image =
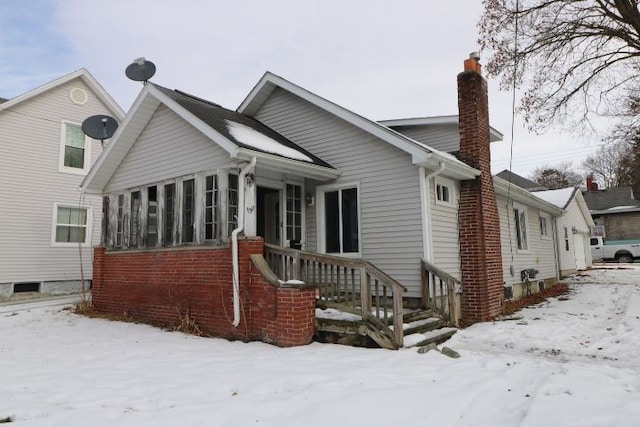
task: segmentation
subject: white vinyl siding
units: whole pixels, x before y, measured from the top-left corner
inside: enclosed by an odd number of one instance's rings
[[[168,108],[160,106],[144,130],[114,174],[104,192],[115,192],[141,185],[149,185],[165,180],[194,173],[198,171],[213,170],[229,162],[229,154]]]
[[[513,208],[513,217],[514,221],[513,223],[514,229],[515,241],[517,249],[525,251],[529,249],[529,236],[528,217],[527,208],[522,205],[514,203]]]
[[[460,265],[459,235],[458,222],[459,190],[459,183],[454,182],[452,189],[453,196],[450,204],[437,203],[437,197],[434,185],[436,179],[432,179],[429,185],[431,187],[429,204],[430,202],[433,251],[433,260],[436,266],[448,273],[459,279],[461,278]]]
[[[589,227],[575,198],[574,198],[565,209],[565,213],[557,220],[558,228],[558,243],[560,259],[560,270],[562,277],[574,273],[578,267],[583,265],[588,266],[592,264],[589,241]],[[576,243],[576,239],[582,239],[582,245]],[[565,241],[564,232],[565,227],[567,231],[567,238]],[[568,240],[570,250],[566,250]],[[576,234],[572,233],[575,227]]]
[[[504,281],[507,286],[522,282],[520,275],[521,270],[533,268],[540,271],[534,280],[552,279],[556,277],[556,259],[553,239],[542,239],[540,235],[539,216],[539,210],[521,203],[507,202],[506,197],[497,194],[497,200],[500,223]],[[518,250],[515,223],[514,206],[527,211],[526,220],[528,243],[528,250]],[[512,269],[514,274],[510,275]]]
[[[79,187],[83,175],[60,172],[61,126],[62,120],[74,123],[80,123],[89,116],[100,114],[113,114],[79,77],[14,106],[8,111],[0,111],[0,172],[2,179],[0,192],[0,283],[79,280],[81,276],[78,245],[62,246],[52,244],[52,206],[56,203],[71,206],[81,205],[90,208],[89,220],[91,241],[82,247],[82,262],[85,278],[90,279],[92,275],[92,246],[100,244],[101,197],[85,195],[82,201]],[[74,86],[87,91],[88,99],[84,105],[75,104],[70,100],[69,92]],[[90,166],[101,152],[101,142],[87,138],[91,153]]]
[[[375,264],[408,288],[408,296],[420,296],[420,260],[423,256],[420,193],[417,167],[412,164],[410,155],[313,105],[281,89],[276,89],[257,113],[256,117],[297,144],[318,156],[342,172],[341,177],[334,183],[338,186],[359,181],[361,256]],[[306,250],[318,251],[316,208],[306,208]],[[305,192],[315,194],[316,181],[306,180]]]
[[[440,125],[426,125],[393,127],[393,129],[402,134],[419,142],[426,144],[435,149],[446,152],[455,152],[459,150],[459,132],[457,124],[442,124]]]

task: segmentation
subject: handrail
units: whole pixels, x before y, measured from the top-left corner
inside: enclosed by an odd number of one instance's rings
[[[458,325],[458,307],[456,291],[461,283],[461,281],[422,258],[421,262],[422,284],[423,305],[430,308],[445,318],[448,318],[451,323],[456,326]]]
[[[382,333],[393,339],[395,348],[403,346],[403,295],[408,289],[373,264],[361,259],[354,259],[337,256],[304,251],[265,244],[265,258],[272,270],[281,280],[298,279],[317,286],[320,299],[330,300],[359,311],[365,321],[381,325]],[[392,321],[394,326],[393,330],[387,325]],[[371,336],[376,342],[378,337]]]

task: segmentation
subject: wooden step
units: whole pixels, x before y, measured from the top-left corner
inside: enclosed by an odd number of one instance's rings
[[[403,323],[410,323],[421,320],[429,318],[436,317],[431,309],[420,309],[416,310],[405,311],[403,314]]]
[[[404,345],[406,348],[411,347],[424,346],[432,343],[437,344],[443,343],[453,336],[457,332],[457,328],[440,328],[424,333],[418,333],[409,335],[405,335],[404,340]]]
[[[442,328],[445,324],[444,320],[438,318],[430,317],[428,318],[414,321],[409,323],[405,323],[403,328],[405,336],[417,333],[424,333],[440,328]]]

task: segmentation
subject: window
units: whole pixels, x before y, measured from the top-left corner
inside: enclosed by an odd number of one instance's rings
[[[72,244],[76,244],[80,243],[89,244],[88,221],[88,208],[82,207],[77,207],[55,204],[54,209],[55,218],[54,225],[54,236],[53,243],[57,245]]]
[[[84,173],[88,170],[88,166],[90,155],[90,144],[83,132],[80,125],[68,122],[62,122],[61,141],[60,170],[67,172],[80,173]]]
[[[564,227],[564,237],[565,247],[565,251],[569,251],[570,248],[569,243],[569,237],[568,228],[566,227]]]
[[[286,239],[300,242],[301,238],[302,224],[301,226],[302,214],[301,186],[292,184],[286,184]]]
[[[212,241],[217,239],[219,234],[218,229],[218,184],[216,175],[210,175],[205,177],[205,217],[204,221],[205,231],[205,241]]]
[[[549,219],[548,215],[541,213],[540,212],[539,221],[540,229],[540,233],[541,237],[546,238],[550,237],[549,230]]]
[[[436,195],[435,193],[436,200],[436,204],[441,205],[454,205],[454,185],[453,181],[438,177],[439,178],[435,178],[435,183]]]
[[[359,228],[358,205],[358,192],[357,188],[347,188],[324,192],[324,210],[325,228],[324,232],[325,244],[325,251],[328,253],[355,253],[359,252]]]
[[[165,197],[164,206],[163,233],[163,245],[170,246],[173,244],[175,212],[175,184],[171,183],[164,186]]]
[[[115,247],[122,247],[123,243],[124,218],[124,195],[120,194],[122,195],[118,195],[117,211],[116,228],[116,232]]]
[[[131,191],[130,210],[131,214],[130,215],[130,228],[129,247],[136,248],[139,246],[140,224],[140,208],[141,200],[140,191]]]
[[[195,206],[195,183],[194,179],[190,179],[182,181],[182,230],[181,243],[194,243],[194,228]]]
[[[228,233],[230,236],[232,232],[238,225],[237,219],[238,211],[238,175],[233,174],[229,174],[228,203]]]
[[[148,195],[147,216],[147,247],[156,247],[158,240],[158,211],[157,186],[150,186],[147,190]]]
[[[513,208],[515,223],[515,230],[517,246],[519,250],[528,250],[527,228],[527,224],[526,207],[514,205],[514,210]]]

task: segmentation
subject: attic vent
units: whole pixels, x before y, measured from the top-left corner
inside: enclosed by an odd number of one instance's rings
[[[69,93],[70,98],[73,103],[80,105],[84,105],[88,100],[88,96],[86,91],[80,88],[75,87],[77,88],[72,88]]]

